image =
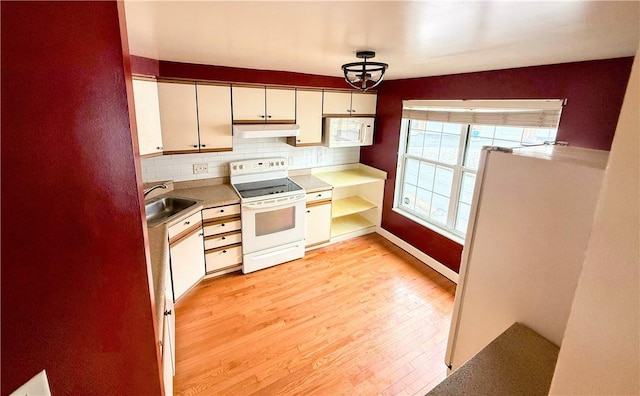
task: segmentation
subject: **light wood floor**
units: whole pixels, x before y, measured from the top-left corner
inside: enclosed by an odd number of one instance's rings
[[[359,395],[423,395],[447,376],[444,357],[455,290],[454,284],[377,234],[371,234],[307,253],[305,258],[247,275],[232,274],[201,282],[176,304],[176,372],[173,391],[178,395]]]

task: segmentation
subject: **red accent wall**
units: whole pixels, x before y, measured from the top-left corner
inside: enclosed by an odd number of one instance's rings
[[[177,78],[201,80],[263,84],[304,87],[317,87],[347,89],[351,89],[343,78],[292,72],[240,68],[232,67],[186,63],[149,59],[132,55],[132,73],[151,75],[166,78]]]
[[[145,75],[150,76],[159,76],[159,61],[153,59],[132,55],[130,56],[131,64],[131,68],[133,73]]]
[[[114,1],[97,2],[1,2],[2,117],[1,178],[2,185],[1,350],[1,394],[6,395],[40,371],[46,368],[53,395],[158,395],[162,392],[145,252],[145,229],[141,213],[140,180],[136,167],[127,93],[128,65],[121,39],[121,5]]]
[[[611,145],[631,68],[633,57],[612,59],[453,75],[386,81],[379,86],[375,137],[374,146],[361,148],[361,162],[386,171],[389,177],[385,186],[382,227],[411,244],[425,253],[457,272],[459,268],[462,246],[392,211],[402,106],[402,101],[412,99],[525,99],[566,98],[568,103],[563,110],[557,136],[557,140],[566,140],[573,146],[609,150]]]

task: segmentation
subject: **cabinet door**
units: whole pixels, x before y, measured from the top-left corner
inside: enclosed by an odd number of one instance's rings
[[[221,86],[197,84],[197,102],[199,129],[200,152],[225,151],[232,151],[232,131],[231,108],[231,90],[230,86]]]
[[[164,327],[162,346],[162,355],[163,375],[163,379],[165,392],[165,396],[169,396],[173,395],[173,377],[175,373],[173,368],[174,362],[172,357],[173,357],[171,334],[169,334],[169,326],[166,319],[163,322],[163,329]]]
[[[296,118],[296,122],[300,127],[300,132],[299,136],[295,137],[296,141],[296,145],[309,145],[322,143],[322,103],[323,97],[321,91],[309,91],[299,90],[296,94],[296,109],[297,113]]]
[[[202,230],[199,230],[186,238],[170,247],[171,268],[174,294],[175,300],[179,299],[183,294],[200,280],[205,274],[205,267]]]
[[[163,324],[162,352],[163,375],[165,391],[165,396],[173,395],[173,377],[175,373],[175,317],[171,280],[169,267],[167,265],[167,272],[165,288],[165,306]]]
[[[266,99],[267,123],[294,123],[296,116],[296,91],[293,89],[280,89],[266,88]]]
[[[159,82],[158,87],[162,133],[162,137],[165,154],[198,152],[199,148],[197,112],[196,101],[196,88],[195,83],[181,83]]]
[[[162,142],[158,90],[156,81],[142,80],[133,80],[133,90],[139,149],[140,155],[147,155],[161,153],[163,149]]]
[[[171,363],[171,371],[172,375],[175,375],[175,316],[173,294],[173,289],[171,281],[171,275],[170,266],[167,266],[165,280],[166,278],[165,289],[165,302],[164,321],[167,326],[165,331],[168,333],[168,345],[170,353]]]
[[[305,232],[305,244],[307,247],[329,241],[331,236],[331,203],[321,205],[306,207]]]
[[[266,118],[265,97],[265,87],[240,87],[232,86],[233,108],[233,122],[235,123],[263,121],[264,122]]]
[[[351,106],[351,115],[375,115],[376,111],[377,95],[368,93],[356,93],[352,93]]]
[[[323,108],[323,115],[351,115],[351,92],[344,92],[324,91]]]

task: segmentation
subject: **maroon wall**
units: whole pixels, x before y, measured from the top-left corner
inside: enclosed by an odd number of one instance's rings
[[[132,72],[138,74],[152,75],[157,77],[234,82],[261,84],[267,84],[302,87],[316,87],[350,89],[344,78],[292,72],[240,68],[220,66],[185,63],[150,59],[136,56],[132,56]]]
[[[154,59],[153,59],[132,55],[130,57],[131,65],[132,73],[150,76],[159,76],[159,61]]]
[[[41,370],[46,368],[53,394],[97,395],[162,394],[145,255],[144,227],[129,114],[126,79],[128,61],[123,54],[120,21],[122,10],[115,1],[98,2],[1,2],[2,114],[1,181],[2,185],[1,352],[1,394],[6,395]]]
[[[374,145],[361,149],[361,162],[386,171],[389,176],[385,188],[382,227],[386,229],[457,272],[459,268],[462,246],[392,211],[402,107],[402,100],[417,99],[524,99],[565,98],[569,101],[563,110],[557,136],[557,140],[566,140],[573,146],[608,150],[611,145],[631,68],[633,57],[532,67],[444,76],[386,81],[379,86],[375,139]]]

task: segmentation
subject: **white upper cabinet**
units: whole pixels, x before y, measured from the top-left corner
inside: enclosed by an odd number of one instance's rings
[[[296,122],[300,127],[300,136],[288,138],[286,142],[294,146],[311,145],[322,145],[322,107],[323,95],[322,91],[297,90],[296,95]]]
[[[198,124],[196,98],[196,86],[194,82],[185,83],[167,82],[159,82],[158,87],[162,133],[165,154],[171,154],[199,152]]]
[[[199,129],[199,136],[200,152],[228,151],[232,150],[231,100],[231,89],[229,85],[210,85],[197,83],[197,106]]]
[[[232,86],[233,108],[233,122],[265,122],[265,97],[266,93],[264,88],[246,87],[242,87]]]
[[[210,85],[191,82],[174,82],[162,81],[158,85],[160,115],[164,153],[169,154],[174,154],[232,150],[231,109],[231,98],[230,85]]]
[[[275,123],[291,123],[295,122],[295,89],[280,89],[260,87],[243,87],[233,86],[232,90],[233,104],[233,123],[262,123],[266,122]]]
[[[267,122],[274,123],[294,123],[296,118],[296,91],[293,89],[282,89],[266,88],[266,116]]]
[[[338,116],[348,116],[352,115],[357,116],[375,116],[376,112],[376,104],[377,98],[376,94],[372,93],[340,92],[334,91],[324,91],[323,110],[323,115]]]
[[[323,114],[328,115],[351,115],[351,92],[344,92],[324,91],[323,108]]]
[[[369,93],[359,93],[353,92],[351,96],[351,115],[375,115],[376,113],[377,95]]]
[[[133,90],[139,149],[140,155],[144,156],[146,155],[161,154],[163,150],[163,146],[158,95],[158,86],[156,81],[133,79]]]

